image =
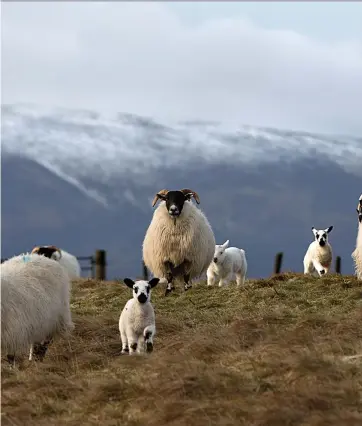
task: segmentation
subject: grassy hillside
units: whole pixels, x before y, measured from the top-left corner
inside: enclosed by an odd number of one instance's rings
[[[285,274],[273,279],[249,281],[245,289],[227,288],[207,288],[204,282],[196,285],[188,292],[179,291],[165,298],[163,286],[154,290],[152,298],[155,307],[158,332],[153,353],[149,356],[133,357],[120,355],[121,348],[118,329],[119,314],[131,292],[124,284],[113,282],[102,283],[90,280],[79,280],[73,286],[72,307],[76,328],[70,341],[58,340],[50,348],[45,363],[31,364],[25,359],[18,370],[11,370],[2,361],[2,425],[89,425],[156,426],[257,425],[272,426],[295,425],[362,425],[362,358],[348,358],[362,352],[362,287],[354,277],[327,276],[321,279]]]

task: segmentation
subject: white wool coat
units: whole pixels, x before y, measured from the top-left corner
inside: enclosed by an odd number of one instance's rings
[[[1,348],[4,354],[15,355],[28,351],[31,344],[43,341],[50,337],[69,332],[74,328],[71,316],[70,305],[70,279],[63,267],[52,259],[35,254],[27,254],[13,257],[0,265],[1,277]]]
[[[154,212],[152,220],[147,230],[143,243],[143,259],[145,264],[155,277],[165,278],[167,273],[164,262],[168,261],[172,262],[175,267],[183,263],[185,259],[191,261],[190,271],[186,271],[190,274],[190,279],[196,278],[205,273],[213,258],[215,243],[214,235],[210,224],[203,212],[189,201],[185,201],[181,215],[177,219],[175,224],[173,219],[169,215],[167,210],[165,201],[162,201]]]

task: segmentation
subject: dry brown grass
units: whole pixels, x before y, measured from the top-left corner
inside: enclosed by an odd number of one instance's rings
[[[202,282],[186,293],[180,291],[164,298],[164,287],[155,289],[152,298],[155,307],[158,332],[153,353],[148,356],[121,356],[118,323],[120,313],[131,292],[126,286],[116,282],[102,283],[83,279],[74,284],[72,307],[76,329],[70,341],[58,340],[50,348],[44,363],[31,364],[26,360],[14,371],[2,361],[2,425],[89,425],[156,426],[257,425],[272,426],[295,425],[362,425],[362,358],[346,361],[341,357],[362,353],[362,287],[354,277],[331,276],[318,279],[288,274],[273,279],[250,281],[245,289],[237,290],[234,285],[228,288],[208,288]]]

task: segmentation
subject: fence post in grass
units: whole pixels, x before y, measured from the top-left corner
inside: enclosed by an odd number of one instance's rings
[[[335,266],[335,270],[336,274],[341,274],[341,257],[339,256],[336,257]]]
[[[106,251],[104,250],[96,250],[95,255],[95,279],[100,280],[106,280]]]
[[[273,274],[279,274],[281,271],[283,256],[283,252],[278,252],[275,257],[274,266]]]
[[[142,262],[143,272],[143,279],[146,281],[150,280],[149,279],[148,274],[148,270],[144,262]]]

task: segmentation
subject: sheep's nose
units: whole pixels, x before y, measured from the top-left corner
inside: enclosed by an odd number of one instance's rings
[[[171,206],[169,209],[169,213],[172,215],[177,215],[179,212],[178,208],[175,206]]]
[[[138,301],[141,303],[145,303],[147,300],[147,296],[143,293],[141,293],[138,297]]]
[[[215,256],[213,260],[216,264],[217,262],[217,258]]]

